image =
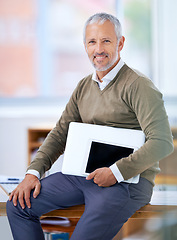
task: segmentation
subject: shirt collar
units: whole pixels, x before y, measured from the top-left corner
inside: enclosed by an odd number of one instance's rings
[[[120,59],[116,66],[102,78],[102,81],[105,82],[109,82],[114,79],[114,78],[123,66],[125,64],[122,59]],[[95,69],[92,76],[92,80],[93,80],[100,83],[100,81],[98,79],[96,72],[96,71]]]

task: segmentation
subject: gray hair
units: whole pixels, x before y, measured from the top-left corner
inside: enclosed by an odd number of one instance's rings
[[[97,23],[102,24],[106,21],[109,20],[114,26],[117,39],[118,41],[122,36],[122,29],[120,21],[114,16],[110,14],[104,13],[97,13],[95,14],[90,17],[89,18],[86,22],[84,28],[83,35],[84,43],[86,43],[86,29],[89,24]]]

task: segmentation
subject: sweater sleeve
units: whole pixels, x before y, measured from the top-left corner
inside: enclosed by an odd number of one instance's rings
[[[65,147],[68,130],[69,124],[71,122],[81,122],[81,120],[79,112],[77,105],[77,98],[79,86],[79,83],[77,87],[74,91],[61,117],[54,128],[51,131],[46,138],[42,145],[39,149],[36,155],[34,160],[31,163],[27,170],[27,171],[32,169],[38,171],[40,174],[41,177],[45,172],[46,171],[50,169],[52,165],[64,151]]]
[[[162,159],[168,155],[173,152],[173,141],[167,115],[164,107],[164,103],[162,98],[162,94],[158,91],[151,81],[147,79],[142,77],[138,77],[126,90],[125,99],[126,103],[135,114],[142,129],[146,137],[146,141],[144,145],[138,150],[132,154],[128,157],[122,159],[117,162],[117,166],[124,178],[126,180],[137,175],[143,173],[147,170],[151,171],[151,169],[154,170],[153,167],[157,168],[157,163]]]

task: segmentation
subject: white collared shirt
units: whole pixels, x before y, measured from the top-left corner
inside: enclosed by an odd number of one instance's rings
[[[97,75],[96,70],[94,70],[94,72],[92,76],[92,80],[97,81],[95,82],[99,82],[98,83],[100,90],[103,90],[115,77],[122,67],[123,67],[124,63],[122,59],[120,59],[116,66],[101,79],[103,81],[101,82],[100,82]]]

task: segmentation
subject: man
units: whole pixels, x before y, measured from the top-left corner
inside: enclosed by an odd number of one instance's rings
[[[40,240],[44,239],[39,220],[41,215],[52,210],[79,204],[85,204],[85,211],[77,225],[71,239],[74,240],[110,240],[115,236],[122,226],[135,211],[149,202],[151,198],[155,177],[159,170],[158,164],[160,160],[172,152],[173,148],[172,138],[167,116],[164,107],[161,93],[156,88],[151,81],[141,74],[131,69],[124,63],[120,57],[120,53],[124,45],[124,38],[121,33],[121,27],[118,19],[108,14],[102,13],[91,16],[86,23],[84,31],[84,45],[89,58],[95,69],[94,73],[80,81],[73,93],[61,117],[56,126],[50,133],[43,144],[40,148],[34,160],[29,167],[24,180],[12,193],[7,204],[7,212],[13,235],[15,240],[27,239]],[[67,136],[68,128],[70,122],[80,122],[117,127],[136,129],[142,129],[146,136],[146,142],[140,149],[129,156],[118,161],[109,168],[100,168],[91,173],[87,178],[56,173],[46,178],[39,180],[44,173],[64,151]],[[137,184],[123,182],[135,176],[139,173],[141,178]]]

